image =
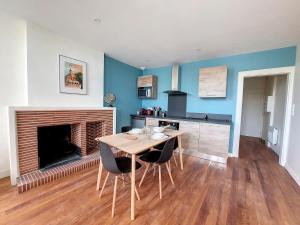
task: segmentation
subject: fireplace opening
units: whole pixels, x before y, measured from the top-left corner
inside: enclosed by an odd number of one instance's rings
[[[39,168],[42,170],[46,170],[55,167],[63,165],[67,163],[81,159],[81,151],[80,147],[73,143],[72,138],[72,125],[58,125],[56,126],[38,127],[38,146]]]

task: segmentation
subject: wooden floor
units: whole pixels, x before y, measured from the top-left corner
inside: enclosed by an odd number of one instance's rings
[[[137,201],[137,213],[135,222],[130,222],[130,186],[123,187],[119,184],[115,216],[111,218],[112,185],[110,181],[110,186],[105,189],[102,200],[98,199],[95,189],[97,172],[97,168],[93,168],[32,190],[22,194],[18,194],[15,188],[10,188],[8,179],[0,179],[0,224],[36,224],[40,225],[49,224],[152,224],[172,225],[181,224],[194,225],[205,224],[252,225],[285,224],[300,225],[300,189],[284,169],[278,165],[276,155],[266,148],[258,140],[242,137],[241,142],[240,159],[229,159],[227,167],[219,164],[192,157],[184,157],[185,169],[183,173],[177,168],[172,169],[176,186],[172,187],[166,170],[163,171],[163,199],[159,201],[158,184],[158,174],[154,177],[150,175],[146,177],[143,185],[139,190],[141,201]],[[139,181],[144,168],[138,174]]]

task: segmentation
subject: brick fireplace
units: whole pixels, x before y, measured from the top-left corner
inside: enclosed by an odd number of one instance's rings
[[[15,165],[16,171],[11,172],[17,172],[16,177],[19,177],[15,180],[19,187],[22,183],[27,185],[25,189],[27,190],[28,179],[24,179],[33,177],[32,182],[35,184],[29,186],[32,187],[45,183],[49,180],[50,181],[61,177],[65,174],[70,174],[69,170],[74,172],[88,167],[89,166],[95,165],[99,162],[98,151],[99,146],[95,139],[96,137],[108,135],[112,134],[114,131],[114,120],[115,108],[91,109],[57,109],[53,110],[49,109],[31,110],[30,108],[25,110],[20,110],[16,109],[10,111],[10,117],[14,117],[13,123],[10,123],[11,126],[15,125],[15,134],[16,140],[15,151],[16,161],[14,166],[14,154],[11,155],[11,171]],[[60,167],[62,168],[57,167],[43,173],[39,170],[38,145],[38,127],[45,127],[58,126],[61,125],[71,125],[71,142],[80,148],[82,157],[82,160]],[[55,173],[52,179],[48,179],[47,174],[51,175],[51,174]],[[18,188],[20,193],[25,188]],[[12,176],[12,183],[16,183],[14,181],[14,176]],[[13,146],[11,146],[11,153],[13,153]]]

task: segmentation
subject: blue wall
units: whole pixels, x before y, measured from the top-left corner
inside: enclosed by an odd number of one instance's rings
[[[130,125],[130,114],[135,114],[137,109],[141,108],[141,100],[137,99],[136,88],[136,81],[138,76],[142,74],[142,71],[139,69],[129,65],[121,62],[110,57],[105,55],[104,60],[104,94],[108,93],[112,93],[116,95],[117,100],[115,105],[117,109],[117,132],[121,132],[121,127],[124,126]]]
[[[220,58],[205,60],[189,63],[180,64],[181,70],[181,90],[188,93],[187,102],[187,111],[190,112],[217,113],[215,114],[231,114],[234,120],[236,103],[237,87],[237,80],[238,72],[242,71],[289,66],[294,66],[296,57],[296,47],[284,48],[271,50],[239,55]],[[198,97],[198,83],[199,69],[203,67],[219,66],[220,65],[228,65],[228,77],[227,96],[226,98],[204,99]],[[155,68],[150,68],[143,71],[143,75],[150,74],[158,76],[158,98],[155,100],[142,100],[142,106],[144,107],[161,106],[165,111],[167,108],[167,94],[162,92],[171,88],[171,66],[165,66],[167,67]],[[230,135],[233,136],[233,128]],[[231,139],[231,145],[232,143],[232,137]]]

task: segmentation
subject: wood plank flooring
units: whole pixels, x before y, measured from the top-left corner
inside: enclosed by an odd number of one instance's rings
[[[218,224],[241,225],[247,224],[252,225],[300,225],[300,189],[284,169],[277,164],[278,158],[273,152],[269,150],[257,139],[241,137],[240,159],[229,159],[227,166],[188,156],[184,157],[185,168],[183,172],[172,164],[172,170],[175,186],[171,185],[166,168],[162,172],[162,179],[163,199],[159,201],[158,173],[154,178],[150,172],[146,177],[142,186],[139,190],[141,201],[137,201],[136,220],[130,222],[130,185],[119,185],[116,203],[115,217],[111,219],[112,189],[112,181],[104,191],[102,199],[98,199],[98,194],[95,190],[97,174],[97,167],[92,168],[18,195],[16,188],[10,187],[8,178],[0,180],[0,224],[35,224],[39,225],[50,224],[137,224],[151,224],[174,225],[178,224],[197,225],[205,224],[210,225]],[[145,166],[137,174],[137,182],[139,181]]]

